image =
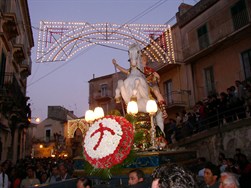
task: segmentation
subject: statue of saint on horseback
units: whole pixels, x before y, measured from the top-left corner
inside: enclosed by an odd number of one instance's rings
[[[119,80],[118,85],[115,91],[115,99],[117,103],[121,102],[121,96],[124,101],[127,105],[131,100],[137,101],[138,107],[138,111],[146,113],[146,107],[147,101],[151,98],[152,94],[157,98],[159,109],[155,116],[155,119],[162,132],[164,133],[164,119],[167,118],[166,105],[162,96],[159,89],[158,85],[160,78],[159,74],[151,68],[146,66],[147,59],[144,55],[142,58],[141,48],[136,44],[132,44],[129,48],[128,52],[129,56],[130,68],[126,69],[117,64],[115,59],[112,60],[112,62],[116,68],[122,72],[127,74],[127,78],[124,80]]]

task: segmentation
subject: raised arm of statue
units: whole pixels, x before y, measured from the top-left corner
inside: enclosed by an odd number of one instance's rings
[[[122,72],[126,74],[129,74],[129,70],[124,68],[117,64],[116,60],[114,59],[112,59],[112,62],[117,69]]]

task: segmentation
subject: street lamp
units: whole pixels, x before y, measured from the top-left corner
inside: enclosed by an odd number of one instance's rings
[[[40,122],[40,118],[38,117],[36,117],[35,120],[35,122],[39,123]]]
[[[29,117],[28,120],[30,123],[33,118],[37,124],[38,123],[41,121],[39,117]]]
[[[99,119],[103,117],[104,117],[104,112],[102,108],[100,107],[96,107],[93,112],[93,110],[87,110],[85,114],[85,120],[89,123],[91,124],[94,120]]]
[[[96,107],[94,110],[94,118],[97,119],[104,117],[104,112],[102,108],[100,107]]]
[[[92,110],[87,110],[85,113],[85,118],[86,122],[90,123],[94,121],[95,119],[94,111]]]
[[[129,114],[136,115],[138,112],[138,106],[136,101],[133,100],[129,102],[127,106],[127,113]]]
[[[155,144],[156,131],[153,119],[153,117],[157,111],[158,110],[157,103],[156,104],[155,100],[149,100],[147,101],[146,110],[149,114],[151,122],[151,144],[152,146],[148,149],[157,150],[157,148]]]

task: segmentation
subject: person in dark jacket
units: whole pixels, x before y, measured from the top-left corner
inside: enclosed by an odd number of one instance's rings
[[[129,177],[128,184],[130,188],[146,188],[150,187],[150,183],[149,185],[148,183],[145,179],[145,175],[143,171],[139,169],[134,169],[130,171],[128,175]]]
[[[59,173],[59,177],[57,177],[56,181],[63,181],[67,179],[71,179],[72,178],[70,174],[68,173],[68,169],[66,165],[64,163],[60,163],[58,166]]]

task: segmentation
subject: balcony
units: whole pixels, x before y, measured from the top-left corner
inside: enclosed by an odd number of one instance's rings
[[[31,76],[31,67],[32,63],[31,62],[31,58],[29,57],[28,59],[24,59],[21,64],[20,66],[21,68],[20,74],[22,79],[26,79],[30,74]]]
[[[13,44],[14,50],[13,57],[16,62],[16,63],[21,64],[25,58],[24,46],[21,44],[15,44],[14,46]]]
[[[108,90],[108,91],[101,93],[102,92],[94,93],[94,99],[99,102],[104,102],[108,101],[112,99],[112,92]]]
[[[55,143],[56,141],[55,137],[53,136],[49,136],[51,137],[43,137],[37,138],[33,137],[32,139],[32,143],[35,144],[44,144]]]
[[[189,104],[191,92],[190,90],[180,90],[178,91],[173,91],[169,93],[169,94],[164,97],[166,97],[167,107],[168,109],[177,108],[183,108],[188,106],[189,108],[190,106],[190,102]]]
[[[18,83],[18,81],[13,73],[5,73],[3,81],[0,84],[0,97],[3,102],[3,110],[5,113],[19,113],[20,116],[26,119],[26,115],[25,111],[26,107],[27,97],[26,97],[24,92],[21,87]]]
[[[11,40],[15,38],[19,35],[18,23],[16,17],[14,13],[4,13],[3,15],[5,22],[2,27],[3,27],[3,30],[5,34],[6,35],[8,40]]]

